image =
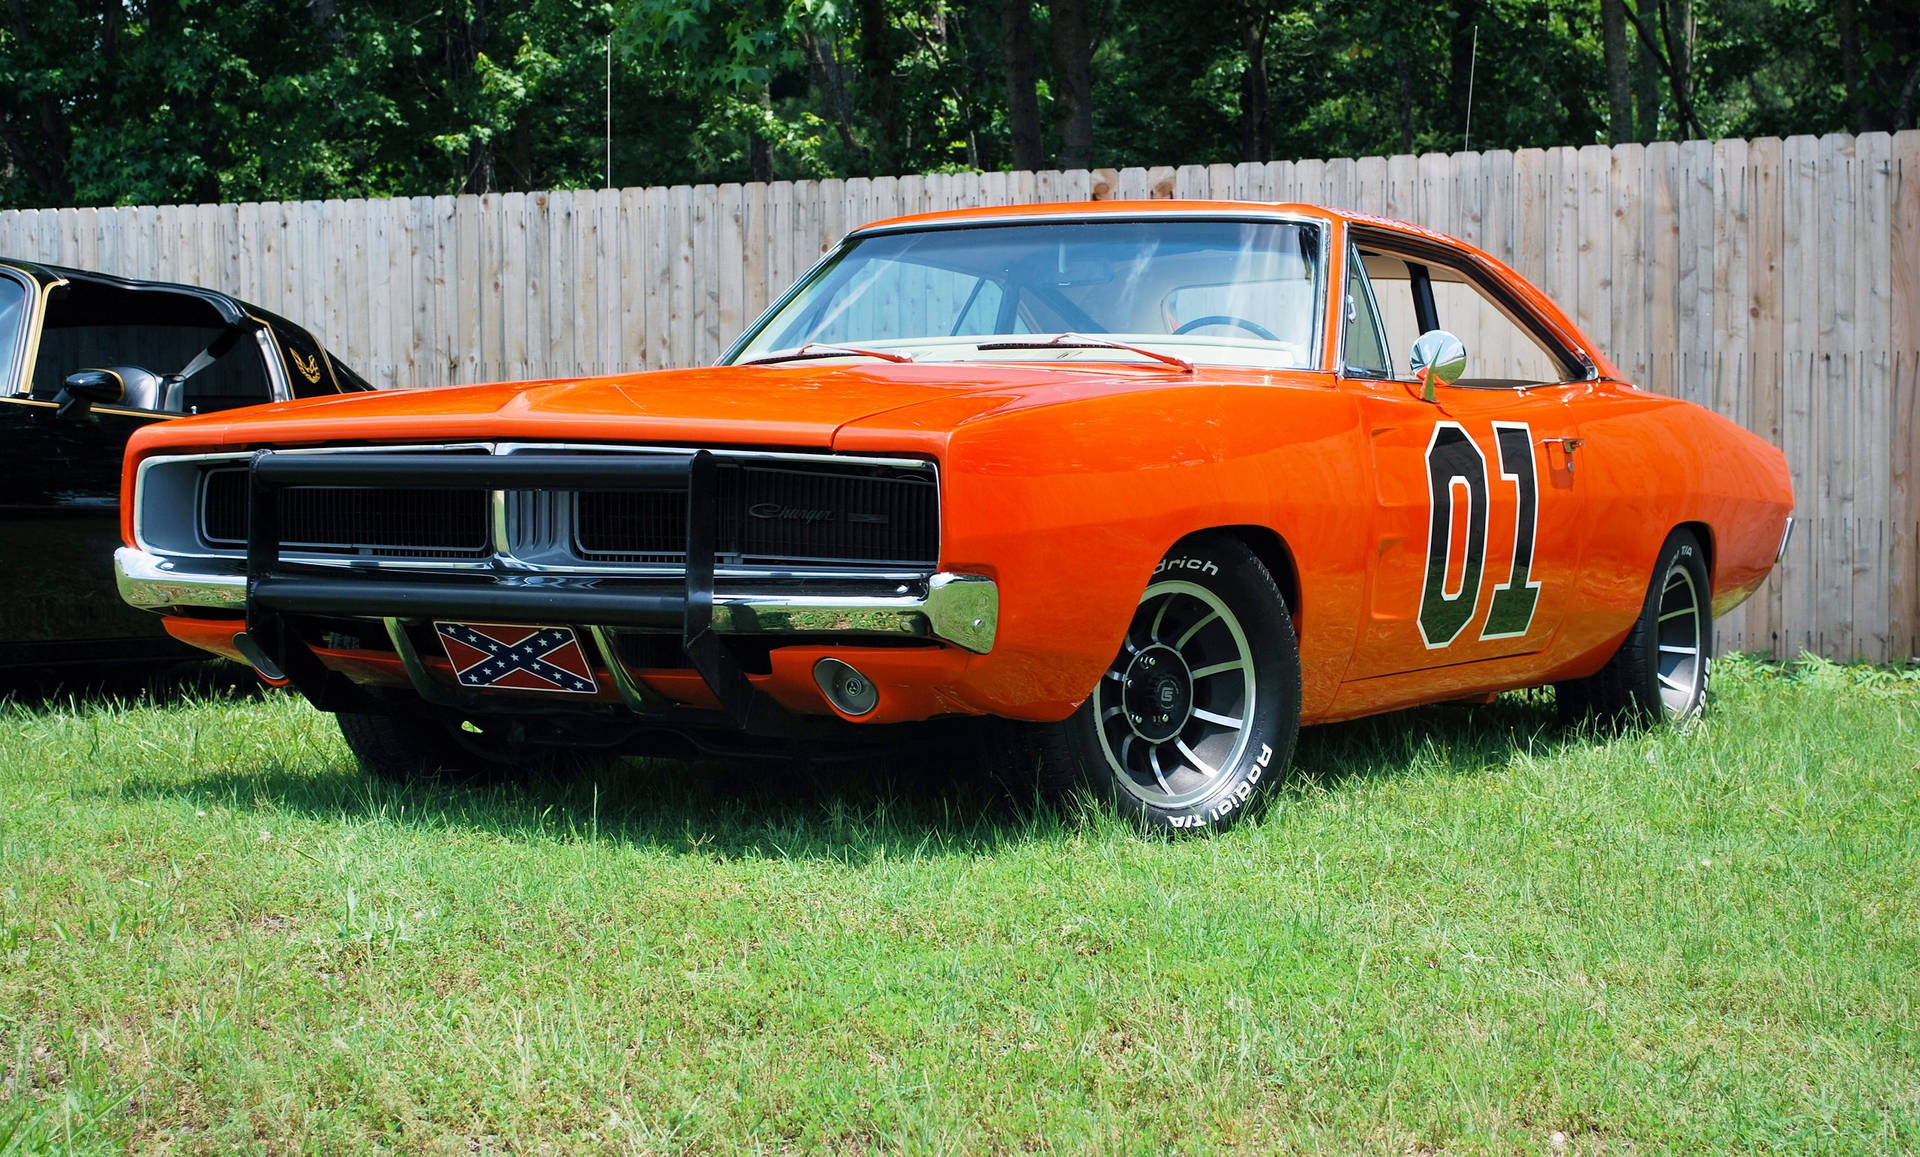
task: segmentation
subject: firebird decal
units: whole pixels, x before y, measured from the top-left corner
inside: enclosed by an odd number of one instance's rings
[[[310,383],[318,383],[321,375],[320,367],[317,354],[304,360],[298,351],[289,349],[288,353],[295,366],[302,376]]]
[[[1453,643],[1473,620],[1479,607],[1489,521],[1489,494],[1486,456],[1458,422],[1437,422],[1426,453],[1431,515],[1418,623],[1427,650],[1441,649]],[[1530,427],[1523,423],[1493,422],[1500,479],[1513,482],[1517,495],[1512,562],[1509,575],[1494,587],[1490,608],[1478,638],[1494,639],[1522,636],[1530,629],[1541,585],[1531,577],[1538,522],[1538,488]],[[1465,552],[1458,588],[1448,590],[1448,578],[1453,568],[1453,524],[1456,487],[1464,492],[1468,503]]]

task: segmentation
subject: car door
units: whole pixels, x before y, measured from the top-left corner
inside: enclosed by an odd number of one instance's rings
[[[16,302],[25,289],[25,313],[16,318],[15,345],[0,403],[0,438],[9,468],[0,497],[0,580],[10,597],[0,601],[0,663],[31,665],[132,658],[177,650],[154,617],[130,608],[119,598],[112,572],[112,553],[119,544],[119,491],[124,448],[135,430],[151,422],[202,409],[269,401],[274,387],[257,333],[236,331],[228,314],[199,294],[65,271],[10,269],[0,283]],[[121,402],[61,413],[60,392],[67,375],[80,368],[111,367],[148,374]],[[170,389],[158,381],[193,365],[197,355],[233,332],[240,335],[199,371]]]
[[[1459,688],[1475,685],[1468,665],[1545,651],[1559,628],[1579,579],[1586,532],[1577,466],[1580,437],[1574,402],[1590,391],[1582,365],[1564,350],[1548,350],[1511,316],[1515,306],[1490,295],[1467,262],[1450,265],[1431,249],[1392,249],[1382,240],[1364,238],[1348,253],[1348,319],[1341,388],[1357,396],[1367,426],[1373,505],[1364,620],[1346,677],[1349,682],[1437,668],[1459,668]],[[1452,326],[1467,346],[1467,371],[1456,383],[1424,389],[1406,361],[1415,334]]]

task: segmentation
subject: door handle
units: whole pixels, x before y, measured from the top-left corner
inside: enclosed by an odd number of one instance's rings
[[[1566,467],[1569,474],[1573,474],[1573,461],[1574,453],[1584,445],[1584,439],[1576,437],[1548,437],[1540,440],[1540,444],[1545,447],[1557,444],[1562,446],[1566,461]]]

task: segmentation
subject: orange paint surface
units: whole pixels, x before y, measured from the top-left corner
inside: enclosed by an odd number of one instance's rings
[[[532,441],[786,448],[930,456],[942,467],[942,570],[990,576],[999,584],[1000,621],[992,653],[978,657],[950,648],[780,647],[759,683],[793,711],[827,712],[809,670],[821,654],[850,658],[881,688],[880,722],[965,712],[1047,721],[1070,714],[1107,668],[1155,564],[1183,537],[1214,527],[1248,535],[1295,598],[1304,682],[1303,720],[1312,723],[1588,674],[1608,659],[1639,609],[1659,547],[1673,528],[1696,523],[1708,545],[1716,610],[1724,613],[1766,579],[1793,499],[1780,451],[1708,410],[1635,389],[1555,305],[1498,260],[1449,238],[1397,222],[1311,207],[1156,201],[963,210],[930,220],[1091,216],[1158,212],[1285,213],[1316,218],[1331,232],[1329,286],[1345,285],[1346,226],[1353,221],[1447,247],[1500,283],[1597,368],[1595,378],[1516,391],[1438,387],[1433,404],[1415,399],[1401,383],[1341,377],[1336,362],[1341,311],[1329,308],[1320,367],[1299,371],[1201,366],[1194,375],[1118,355],[1114,362],[853,363],[701,368],[579,380],[395,392],[288,403],[151,425],[136,434],[126,459],[129,488],[140,460],[153,455],[270,446]],[[1489,461],[1484,558],[1467,623],[1454,641],[1431,646],[1419,622],[1431,504],[1424,456],[1437,424],[1455,423]],[[1523,632],[1490,630],[1489,603],[1516,566],[1520,491],[1497,467],[1495,422],[1522,425],[1536,457],[1535,609]],[[1448,529],[1447,591],[1464,583],[1467,518],[1457,512]],[[664,693],[692,703],[706,691],[690,673],[649,678]],[[214,632],[195,627],[175,634],[222,654]],[[1578,436],[1577,457],[1543,439]]]

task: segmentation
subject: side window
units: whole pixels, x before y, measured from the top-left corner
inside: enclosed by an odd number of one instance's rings
[[[1350,250],[1348,263],[1349,271],[1346,298],[1346,319],[1343,355],[1345,372],[1354,376],[1389,378],[1393,376],[1390,357],[1380,322],[1372,288],[1361,256],[1357,250]]]
[[[55,398],[70,373],[82,368],[110,368],[120,372],[128,390],[121,407],[176,414],[201,413],[271,400],[270,378],[258,341],[228,328],[206,301],[184,295],[76,280],[54,294],[48,305],[30,389],[35,398]]]
[[[1467,355],[1466,372],[1455,385],[1472,388],[1511,388],[1579,379],[1585,371],[1564,361],[1462,270],[1379,251],[1365,251],[1364,262],[1376,294],[1388,348],[1400,359],[1390,362],[1392,377],[1412,381],[1410,366],[1404,361],[1414,340],[1427,329],[1443,329],[1462,339]]]
[[[19,349],[23,342],[23,331],[28,317],[30,296],[27,286],[10,275],[0,275],[0,396],[21,392],[14,378]]]

